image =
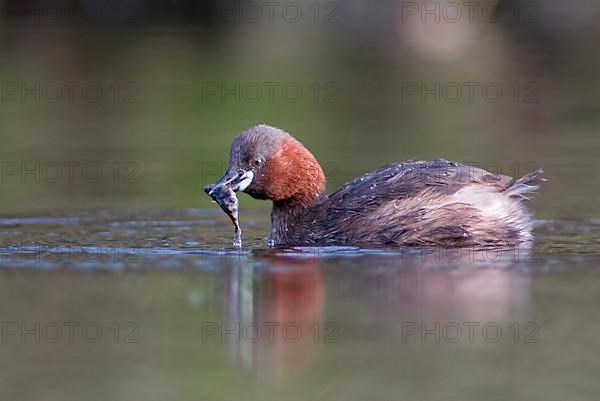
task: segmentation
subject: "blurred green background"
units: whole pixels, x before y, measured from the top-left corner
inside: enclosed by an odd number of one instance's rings
[[[597,39],[599,6],[592,2],[571,6],[555,1],[482,3],[473,10],[472,22],[466,9],[458,20],[449,2],[380,1],[375,4],[349,0],[338,2],[292,2],[275,3],[272,16],[264,2],[129,1],[125,2],[0,2],[0,75],[2,83],[0,109],[1,213],[8,216],[74,212],[93,209],[213,208],[200,187],[218,179],[227,160],[229,144],[235,134],[253,124],[266,123],[286,129],[311,149],[326,169],[330,192],[351,178],[390,162],[441,157],[474,164],[512,176],[522,175],[536,166],[545,167],[549,179],[532,205],[538,219],[578,219],[598,216],[599,160],[600,88],[596,77],[600,61]],[[269,206],[242,196],[242,207]],[[496,102],[493,90],[483,92],[486,83],[503,91]],[[466,88],[475,84],[471,100]],[[269,98],[268,84],[273,85],[273,98]],[[503,10],[500,18],[491,11]],[[303,13],[295,19],[296,7]]]

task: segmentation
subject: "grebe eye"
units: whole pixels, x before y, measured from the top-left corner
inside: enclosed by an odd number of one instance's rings
[[[257,168],[261,168],[264,163],[264,159],[261,157],[256,157],[252,159],[250,163],[252,167]]]

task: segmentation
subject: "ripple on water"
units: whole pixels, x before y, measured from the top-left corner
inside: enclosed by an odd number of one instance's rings
[[[79,216],[0,219],[0,225],[15,227],[0,233],[0,267],[47,269],[65,267],[81,270],[174,269],[190,267],[194,268],[213,269],[238,263],[255,266],[267,267],[284,263],[316,263],[325,262],[330,265],[352,263],[374,267],[402,265],[408,263],[440,268],[454,268],[465,265],[498,268],[518,264],[522,267],[554,270],[569,264],[575,266],[589,265],[590,259],[598,260],[600,256],[600,218],[580,222],[540,220],[534,222],[537,240],[532,250],[463,250],[403,248],[388,248],[368,249],[351,246],[269,248],[263,237],[269,230],[269,223],[263,212],[247,212],[246,217],[251,223],[246,231],[245,248],[240,251],[231,247],[232,228],[228,220],[218,213],[195,210],[180,211],[158,211],[119,213],[103,212]]]

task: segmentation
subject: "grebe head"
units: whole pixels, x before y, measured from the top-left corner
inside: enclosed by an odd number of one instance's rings
[[[240,191],[245,192],[255,198],[272,200],[276,202],[289,201],[307,205],[325,191],[325,178],[322,170],[314,156],[298,141],[283,130],[266,125],[257,125],[242,132],[235,138],[231,146],[228,169],[225,175],[214,187],[228,185],[236,192]]]

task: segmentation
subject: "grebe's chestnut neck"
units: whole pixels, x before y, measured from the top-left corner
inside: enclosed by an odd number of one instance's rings
[[[290,207],[306,206],[325,196],[325,176],[316,158],[297,140],[282,130],[266,125],[258,125],[248,129],[237,136],[232,143],[228,169],[225,175],[216,185],[230,185],[234,191],[243,191],[257,199],[270,199],[277,205]]]

